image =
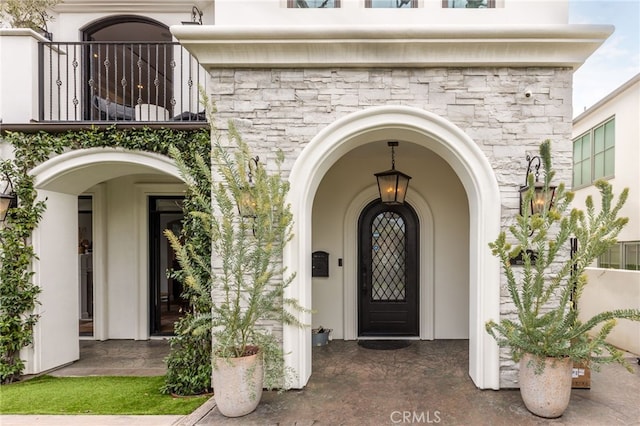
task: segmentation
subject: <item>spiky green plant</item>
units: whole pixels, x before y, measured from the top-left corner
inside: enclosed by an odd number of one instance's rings
[[[262,162],[254,161],[247,144],[243,141],[233,122],[229,122],[229,129],[226,146],[221,134],[215,126],[215,109],[205,93],[201,93],[207,112],[213,139],[211,155],[215,177],[211,175],[209,165],[200,162],[197,168],[202,179],[193,179],[185,172],[186,183],[196,191],[202,191],[202,199],[206,199],[205,191],[211,191],[212,206],[193,210],[190,214],[199,221],[203,230],[210,234],[214,261],[214,270],[208,269],[214,297],[209,311],[198,310],[185,332],[197,335],[213,331],[213,355],[223,358],[243,357],[258,347],[264,363],[264,385],[267,389],[287,387],[292,374],[285,367],[282,345],[268,327],[272,325],[291,324],[302,325],[295,314],[304,310],[297,301],[284,298],[284,292],[295,276],[283,267],[282,258],[284,247],[292,237],[292,213],[286,199],[290,184],[282,177],[280,167],[285,156],[279,151],[273,161],[274,173],[268,173]],[[209,263],[210,259],[200,259],[188,243],[182,244],[177,237],[168,232],[166,234],[175,250],[182,269],[181,278],[193,296],[209,292],[210,288],[201,284],[205,279],[190,271],[193,264]],[[237,207],[248,193],[253,201],[253,213],[251,217],[241,217]],[[185,169],[178,160],[178,167]]]
[[[610,184],[602,179],[594,183],[601,195],[601,207],[597,212],[591,195],[586,200],[586,211],[570,207],[574,194],[566,190],[563,183],[558,186],[552,208],[545,207],[542,213],[532,214],[524,207],[515,224],[508,229],[516,244],[510,243],[504,230],[490,246],[493,254],[500,258],[507,282],[507,289],[517,315],[515,319],[502,318],[499,322],[489,321],[485,328],[501,347],[508,347],[514,360],[518,361],[525,352],[541,357],[568,358],[587,365],[616,362],[625,365],[623,353],[605,340],[619,319],[640,320],[640,311],[632,309],[619,309],[600,313],[583,322],[578,319],[579,298],[587,282],[585,270],[593,261],[615,243],[619,233],[629,220],[618,215],[628,196],[628,189],[624,189],[616,201]],[[544,177],[544,191],[548,193],[554,174],[551,165],[551,142],[547,140],[539,145]],[[529,188],[522,205],[529,206],[534,194],[532,173],[528,177]],[[568,246],[572,237],[577,239],[577,250],[570,258]],[[521,253],[523,265],[512,265],[511,260]]]
[[[289,184],[281,175],[280,166],[284,157],[282,152],[278,152],[274,161],[275,172],[269,174],[262,163],[253,161],[247,145],[242,139],[234,125],[229,123],[229,139],[236,145],[232,154],[219,137],[214,140],[212,155],[214,167],[222,178],[213,184],[213,195],[215,211],[212,217],[212,229],[213,251],[219,260],[215,273],[214,292],[220,298],[214,298],[213,314],[214,336],[214,355],[223,358],[241,357],[251,353],[253,347],[258,347],[264,359],[264,386],[268,389],[286,387],[289,373],[285,368],[282,346],[273,333],[265,329],[264,324],[301,324],[294,313],[303,309],[296,301],[284,298],[284,291],[296,275],[288,272],[282,264],[282,256],[285,245],[291,240],[293,219],[290,207],[286,200]],[[252,216],[243,218],[239,215],[238,206],[248,193],[252,201]]]

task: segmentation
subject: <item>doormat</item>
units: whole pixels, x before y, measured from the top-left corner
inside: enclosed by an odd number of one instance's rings
[[[407,347],[411,345],[411,341],[407,340],[359,340],[358,345],[362,347],[367,349],[382,350],[394,350],[403,348]]]

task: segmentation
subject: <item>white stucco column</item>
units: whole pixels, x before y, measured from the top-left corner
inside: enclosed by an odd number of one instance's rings
[[[48,41],[31,29],[0,29],[0,76],[0,123],[27,123],[38,118],[38,41]]]

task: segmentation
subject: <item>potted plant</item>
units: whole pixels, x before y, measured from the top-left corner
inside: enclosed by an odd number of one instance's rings
[[[230,417],[242,416],[254,410],[259,402],[263,387],[269,389],[287,387],[288,372],[284,364],[284,356],[281,344],[268,327],[287,323],[300,324],[295,316],[286,308],[301,309],[295,301],[284,299],[284,291],[294,277],[285,270],[281,260],[284,247],[291,238],[292,213],[285,199],[290,184],[281,178],[280,165],[283,159],[282,153],[278,153],[275,162],[276,173],[269,175],[257,157],[253,157],[231,122],[228,131],[238,146],[233,156],[217,137],[213,144],[212,161],[222,180],[213,183],[214,212],[211,222],[214,260],[214,300],[212,312],[213,336],[213,376],[214,398],[221,413]],[[250,210],[241,212],[243,208]]]
[[[284,298],[284,291],[295,276],[282,266],[283,249],[292,237],[292,214],[286,199],[289,183],[281,177],[280,166],[284,157],[280,151],[270,166],[276,171],[270,174],[257,157],[252,157],[246,143],[242,140],[233,123],[229,123],[229,140],[233,146],[224,146],[217,132],[213,131],[212,163],[218,179],[214,178],[212,188],[213,212],[210,217],[213,258],[212,286],[213,301],[210,322],[213,328],[213,367],[212,382],[216,404],[221,413],[230,417],[242,416],[254,410],[259,402],[263,387],[268,389],[288,387],[291,372],[285,366],[282,344],[270,329],[279,327],[283,324],[301,324],[295,314],[303,310],[297,301]]]
[[[557,187],[553,204],[543,208],[541,213],[532,214],[527,208],[534,196],[534,176],[529,174],[527,191],[522,202],[522,212],[509,230],[515,243],[508,242],[506,233],[502,231],[490,247],[494,255],[500,258],[507,281],[507,290],[515,311],[514,318],[503,318],[499,322],[489,321],[485,328],[501,347],[508,347],[515,362],[520,361],[519,382],[521,394],[527,408],[536,415],[549,418],[560,417],[568,405],[571,391],[571,375],[574,362],[597,368],[598,364],[616,362],[627,366],[622,352],[605,341],[618,319],[640,320],[640,310],[622,309],[603,312],[582,323],[578,318],[579,298],[587,281],[583,271],[615,242],[617,236],[629,219],[616,217],[627,198],[628,189],[623,190],[615,204],[611,184],[602,180],[595,183],[601,195],[601,209],[597,212],[591,197],[586,199],[586,212],[570,207],[573,196],[562,184]],[[540,145],[540,156],[544,173],[543,192],[548,196],[554,173],[551,168],[551,146],[549,139]],[[577,245],[569,257],[567,247],[573,237]],[[521,262],[512,262],[517,257]]]
[[[47,29],[47,21],[54,19],[48,12],[51,8],[62,2],[62,0],[4,0],[0,5],[0,16],[3,22],[8,22],[12,28],[29,28],[41,34],[50,40],[52,39],[52,35]]]
[[[320,327],[312,329],[312,346],[324,346],[328,344],[329,336],[333,329],[329,329],[322,326],[318,326]]]

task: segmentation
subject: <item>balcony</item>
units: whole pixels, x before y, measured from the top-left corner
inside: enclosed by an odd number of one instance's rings
[[[38,53],[39,79],[39,121],[152,121],[201,121],[205,119],[199,104],[198,87],[205,85],[206,72],[190,54],[177,43],[167,42],[140,43],[136,42],[39,42]]]
[[[27,128],[71,128],[118,124],[130,127],[145,125],[156,127],[160,125],[181,127],[207,124],[203,108],[199,101],[199,87],[206,89],[207,73],[194,57],[177,42],[51,42],[28,30],[6,30],[0,30],[3,43],[0,71],[3,80],[0,86],[0,122],[5,130],[23,130]]]

